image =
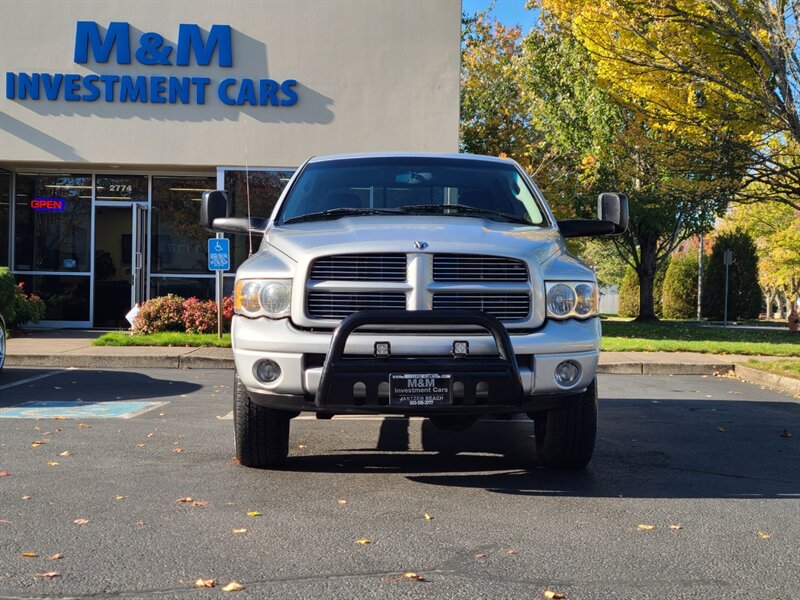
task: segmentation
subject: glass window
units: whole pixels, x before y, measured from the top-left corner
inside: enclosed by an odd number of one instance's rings
[[[453,158],[424,158],[382,157],[378,158],[344,159],[309,163],[294,185],[282,207],[281,222],[321,212],[340,209],[342,213],[349,212],[399,214],[436,214],[452,216],[474,216],[502,221],[534,225],[544,225],[544,217],[531,191],[515,166],[506,162]]]
[[[151,277],[151,297],[163,296],[169,293],[176,294],[184,298],[196,297],[201,300],[215,299],[215,278],[203,278]]]
[[[96,191],[95,199],[98,201],[112,201],[116,200],[120,201],[147,202],[147,177],[139,175],[115,175],[97,175],[95,179]]]
[[[9,216],[10,212],[10,195],[11,173],[0,170],[0,266],[8,266],[9,262],[9,250],[10,228]]]
[[[255,170],[247,171],[226,171],[224,175],[224,189],[231,193],[233,204],[233,216],[240,217],[248,217],[248,175],[249,177],[249,192],[250,206],[249,217],[269,218],[284,188],[294,173],[294,170],[277,170],[273,171]],[[248,258],[250,244],[255,252],[261,243],[261,235],[252,233],[249,245],[246,236],[235,236],[231,241],[232,267],[233,271]]]
[[[16,180],[15,245],[15,270],[20,271],[47,271],[90,272],[91,222],[91,175],[40,175],[18,174]]]
[[[46,307],[45,320],[66,321],[89,321],[89,299],[90,277],[86,276],[22,275],[17,274],[16,279],[24,284],[26,291],[40,296],[45,303]]]
[[[207,263],[207,239],[214,236],[199,225],[199,208],[202,191],[216,189],[215,178],[195,178],[153,177],[151,272],[165,274],[201,273],[208,274]],[[151,296],[160,295],[152,291]]]

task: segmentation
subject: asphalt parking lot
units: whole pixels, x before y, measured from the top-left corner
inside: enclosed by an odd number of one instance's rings
[[[798,400],[725,377],[603,375],[600,380],[601,422],[595,458],[584,473],[557,473],[536,467],[530,420],[483,421],[464,433],[441,433],[423,419],[360,417],[318,421],[305,414],[293,421],[288,468],[275,472],[244,469],[233,461],[229,371],[175,370],[120,371],[5,369],[0,377],[0,475],[0,539],[0,598],[84,597],[159,598],[216,597],[232,579],[245,586],[235,598],[542,598],[544,590],[560,590],[568,599],[721,598],[800,598],[800,404]],[[217,588],[194,589],[197,578],[217,579]],[[41,417],[55,406],[70,418]],[[425,582],[401,576],[416,572]]]

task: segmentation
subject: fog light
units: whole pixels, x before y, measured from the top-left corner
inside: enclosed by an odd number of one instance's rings
[[[281,375],[281,370],[278,364],[271,360],[261,360],[256,363],[254,370],[256,376],[262,383],[270,383],[276,381]]]
[[[580,369],[579,365],[572,361],[564,361],[557,366],[554,374],[556,383],[560,386],[565,387],[570,387],[576,384],[580,376]]]
[[[452,353],[454,357],[459,358],[468,356],[469,352],[469,341],[457,341],[459,340],[453,342]]]
[[[389,358],[391,351],[391,347],[389,342],[375,342],[374,347],[374,356],[377,358]]]

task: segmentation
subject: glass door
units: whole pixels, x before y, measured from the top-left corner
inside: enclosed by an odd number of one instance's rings
[[[147,298],[147,275],[146,271],[148,262],[146,257],[147,247],[147,205],[137,203],[132,205],[132,256],[131,260],[132,270],[132,291],[131,306],[143,303]]]

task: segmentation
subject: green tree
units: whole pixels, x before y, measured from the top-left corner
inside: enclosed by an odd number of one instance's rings
[[[670,319],[690,319],[695,317],[697,313],[698,262],[694,256],[673,257],[666,271],[662,291],[662,301],[663,317]]]
[[[737,320],[757,317],[761,310],[761,294],[758,284],[758,262],[755,245],[751,237],[739,228],[732,231],[720,233],[717,237],[706,269],[703,294],[703,306],[704,316],[714,320],[722,320],[724,316],[725,294],[725,275],[724,254],[726,250],[732,250],[732,263],[728,270],[728,320]]]
[[[639,278],[636,272],[632,267],[628,266],[626,272],[619,289],[619,301],[618,308],[619,316],[634,318],[638,318],[641,312],[640,307],[640,302],[641,296],[639,286]],[[662,308],[662,294],[666,271],[668,269],[663,269],[657,273],[654,282],[654,309],[656,316],[660,318],[664,316]]]

